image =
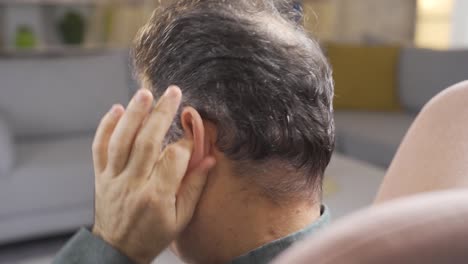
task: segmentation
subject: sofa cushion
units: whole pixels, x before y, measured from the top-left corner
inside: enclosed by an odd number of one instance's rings
[[[0,222],[14,217],[25,218],[32,214],[49,211],[70,209],[74,207],[81,208],[85,205],[92,209],[94,194],[94,176],[91,149],[93,133],[79,137],[65,138],[58,140],[25,142],[17,143],[17,167],[7,177],[0,177]]]
[[[337,112],[335,115],[337,131],[337,149],[345,154],[371,163],[383,167],[387,167],[391,162],[399,146],[399,145],[414,119],[413,116],[400,113],[357,112]]]
[[[128,101],[130,93],[128,85],[128,51],[116,51],[84,56],[25,58],[8,59],[0,60],[0,109],[6,111],[12,123],[15,136],[22,137],[30,137],[62,135],[68,133],[89,132],[95,130],[102,115],[115,103],[124,103]]]
[[[5,117],[4,117],[0,111],[0,177],[7,175],[10,171],[15,161],[15,153],[14,140],[11,128]]]
[[[399,76],[399,85],[401,102],[404,108],[414,113],[419,112],[428,101],[442,90],[458,82],[468,79],[468,50],[437,51],[433,50],[412,48],[404,48],[401,53]]]
[[[364,46],[333,44],[327,45],[327,54],[334,71],[335,89],[335,108],[342,110],[361,110],[396,111],[400,109],[397,91],[397,65],[400,48],[395,46]]]

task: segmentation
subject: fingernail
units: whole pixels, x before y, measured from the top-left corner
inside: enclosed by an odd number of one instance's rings
[[[169,98],[173,98],[177,97],[180,92],[180,89],[176,86],[170,86],[165,92],[163,96]]]
[[[214,157],[212,160],[211,166],[214,167],[216,165],[217,161]]]
[[[140,89],[137,93],[136,98],[138,102],[143,103],[147,103],[145,102],[149,101],[151,96],[149,91],[145,89]]]
[[[122,109],[120,105],[116,104],[117,105],[113,105],[110,111],[113,116],[119,116],[121,112]]]
[[[211,170],[216,164],[216,159],[214,158],[210,158],[207,163],[207,170]]]

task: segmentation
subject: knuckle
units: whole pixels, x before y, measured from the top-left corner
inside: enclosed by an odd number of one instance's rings
[[[146,194],[145,196],[144,194],[140,200],[140,204],[142,208],[152,208],[154,204],[155,201],[154,200],[151,196],[151,195]]]
[[[132,116],[147,115],[148,113],[148,111],[144,105],[138,104],[133,104],[127,109],[128,113]]]
[[[117,175],[117,172],[115,168],[114,164],[110,163],[108,163],[105,168],[103,172],[101,177],[107,181],[107,180],[111,179]]]
[[[141,137],[137,139],[135,143],[135,148],[142,152],[147,153],[153,153],[156,149],[157,147],[155,143],[142,137]]]
[[[170,160],[175,159],[178,155],[178,154],[180,151],[178,147],[174,145],[170,146],[166,149],[166,158]]]
[[[191,184],[187,186],[185,191],[189,194],[189,196],[193,197],[194,196],[199,192],[199,188],[193,184]]]
[[[118,159],[122,157],[122,147],[120,145],[116,144],[111,144],[109,147],[109,155],[113,157],[114,159]]]
[[[155,109],[154,111],[154,115],[158,117],[159,118],[168,118],[172,116],[173,114],[172,112],[167,109],[159,107],[160,108]]]
[[[93,140],[92,147],[92,151],[95,153],[100,153],[103,149],[103,145],[99,142],[95,140],[94,142]]]
[[[148,195],[147,201],[147,205],[146,203],[148,209],[160,212],[164,210],[164,206],[162,202],[159,197],[158,197],[154,195]]]

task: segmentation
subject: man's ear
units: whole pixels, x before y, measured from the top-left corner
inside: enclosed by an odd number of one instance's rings
[[[193,107],[187,107],[183,109],[181,116],[181,123],[184,130],[185,137],[193,141],[193,149],[191,159],[188,166],[188,171],[190,171],[199,165],[201,161],[205,158],[209,150],[206,149],[207,147],[205,140],[205,129],[203,121],[199,113]]]

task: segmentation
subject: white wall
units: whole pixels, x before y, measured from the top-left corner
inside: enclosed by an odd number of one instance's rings
[[[463,47],[468,47],[468,0],[455,0],[452,24],[452,44],[451,46],[456,48]]]

